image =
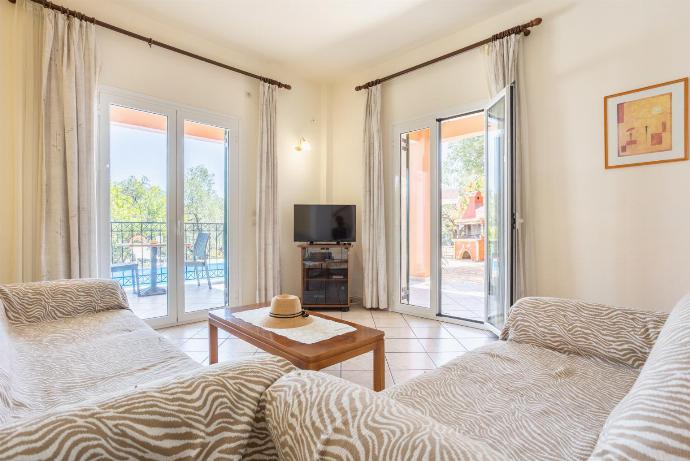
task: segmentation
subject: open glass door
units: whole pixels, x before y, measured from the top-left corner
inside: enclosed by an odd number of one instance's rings
[[[512,107],[513,89],[512,85],[502,90],[493,100],[486,109],[486,161],[486,267],[486,291],[485,304],[487,324],[496,332],[502,329],[506,320],[512,297],[512,189],[513,185],[512,176],[513,128]]]
[[[395,127],[399,170],[399,206],[396,211],[398,227],[398,250],[399,276],[398,280],[399,294],[394,303],[394,308],[399,311],[429,317],[436,315],[435,307],[437,298],[435,277],[437,271],[434,264],[435,258],[433,239],[436,226],[432,217],[435,204],[431,185],[435,182],[433,168],[435,143],[434,134],[431,128],[434,124],[432,119],[410,123]]]

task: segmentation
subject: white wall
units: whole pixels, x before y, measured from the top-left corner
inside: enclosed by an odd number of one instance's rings
[[[669,310],[680,296],[690,290],[690,161],[605,171],[603,164],[603,96],[690,75],[689,30],[690,2],[667,0],[537,0],[433,43],[410,51],[332,84],[333,128],[332,149],[328,151],[328,177],[334,179],[327,195],[334,201],[362,204],[362,129],[365,93],[353,91],[354,86],[481,39],[495,32],[540,16],[545,20],[524,42],[525,85],[527,94],[529,161],[528,184],[529,200],[525,212],[531,249],[528,254],[529,289],[532,294],[570,297],[655,310]],[[391,135],[392,124],[488,99],[482,51],[473,51],[383,84],[384,149],[389,171],[393,153]],[[361,281],[354,291],[361,295]],[[387,186],[393,184],[388,171]]]
[[[529,161],[528,184],[530,197],[526,212],[528,236],[532,244],[529,259],[530,293],[572,297],[666,311],[690,286],[690,203],[690,161],[605,171],[603,167],[603,99],[605,95],[690,75],[689,30],[690,2],[671,0],[536,0],[425,46],[400,52],[388,61],[373,63],[366,70],[318,85],[298,77],[294,72],[213,44],[105,2],[66,0],[64,4],[173,44],[293,84],[293,91],[279,91],[279,149],[284,291],[299,291],[298,253],[292,242],[292,203],[324,202],[357,203],[361,225],[362,185],[362,128],[365,93],[353,91],[355,85],[400,69],[483,38],[497,31],[539,16],[545,20],[524,43],[528,120]],[[99,29],[98,33],[102,62],[101,83],[241,118],[243,278],[243,301],[253,301],[255,286],[254,230],[257,121],[257,82],[253,80]],[[476,50],[384,84],[383,120],[386,157],[393,155],[390,136],[393,123],[482,101],[488,97],[481,52]],[[291,150],[300,134],[311,140],[313,151],[297,154]],[[9,222],[17,215],[7,204],[12,190],[0,202],[0,215]],[[361,271],[355,271],[355,295],[361,295]],[[12,179],[11,168],[3,169],[4,179]],[[0,1],[3,14],[14,6]],[[361,256],[357,245],[356,267],[361,268]]]
[[[258,81],[156,47],[150,48],[141,42],[105,29],[97,28],[97,39],[101,69],[100,84],[119,88],[164,100],[239,118],[240,124],[241,243],[241,258],[242,302],[254,302],[256,289],[255,238],[256,190],[256,158],[258,134]],[[98,18],[202,55],[292,84],[293,90],[278,90],[278,131],[277,136],[279,171],[279,195],[282,222],[281,255],[287,270],[283,271],[283,288],[289,292],[297,292],[300,285],[298,265],[299,254],[292,240],[292,204],[318,201],[320,197],[320,128],[318,124],[321,108],[321,90],[318,85],[300,78],[289,70],[213,44],[110,3],[85,0],[63,0],[60,4]],[[300,135],[311,141],[314,147],[311,152],[296,153],[292,150]],[[3,2],[3,9],[13,8],[8,2]]]

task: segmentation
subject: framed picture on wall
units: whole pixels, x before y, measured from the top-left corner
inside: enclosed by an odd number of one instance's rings
[[[688,77],[607,96],[604,98],[605,146],[605,165],[606,169],[688,160]]]

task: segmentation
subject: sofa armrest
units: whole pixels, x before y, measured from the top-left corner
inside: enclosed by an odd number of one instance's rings
[[[97,459],[247,459],[248,450],[254,456],[265,459],[275,458],[275,450],[264,422],[257,418],[262,396],[266,389],[281,376],[295,368],[290,363],[278,357],[267,356],[205,367],[181,376],[149,383],[134,390],[87,403],[65,406],[34,418],[19,421],[0,428],[0,459],[30,460]]]
[[[471,439],[383,395],[333,376],[323,373],[299,370],[284,376],[269,388],[264,397],[266,401],[266,420],[280,459],[286,461],[305,461],[319,459],[344,460],[397,460],[404,459],[427,460],[500,460],[504,458],[481,441]]]
[[[559,298],[534,297],[520,299],[512,308],[509,317],[501,334],[500,339],[535,345],[566,353],[603,358],[637,368],[644,364],[669,314],[659,312],[643,311]]]
[[[71,279],[69,280],[46,281],[17,284],[0,285],[0,301],[4,307],[7,318],[13,324],[35,323],[116,309],[125,309],[129,308],[126,295],[117,281],[104,279]]]

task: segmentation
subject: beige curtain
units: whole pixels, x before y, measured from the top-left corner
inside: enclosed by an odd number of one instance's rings
[[[515,175],[515,199],[516,231],[514,245],[514,264],[515,270],[513,287],[515,300],[525,296],[526,292],[525,241],[525,225],[523,212],[525,208],[525,177],[527,158],[525,147],[525,119],[523,85],[520,84],[519,72],[521,72],[519,63],[520,57],[520,48],[522,36],[518,34],[514,34],[507,37],[493,41],[486,46],[487,70],[490,91],[493,96],[511,83],[515,82],[514,114],[516,115],[515,132],[515,161],[513,167]]]
[[[388,309],[387,292],[384,184],[381,118],[381,86],[377,85],[367,89],[363,147],[365,174],[362,234],[363,272],[364,285],[363,290],[363,306],[372,309]]]
[[[0,180],[0,283],[32,281],[40,278],[40,236],[41,222],[40,204],[42,177],[40,173],[42,158],[41,125],[42,116],[41,93],[41,48],[43,28],[43,8],[31,2],[19,0],[16,5],[0,1],[0,107]]]
[[[259,144],[257,177],[257,285],[256,302],[263,302],[271,301],[272,297],[280,293],[280,237],[277,186],[276,118],[276,100],[277,86],[261,81],[259,95],[260,112],[259,129]]]
[[[43,279],[91,277],[97,275],[95,159],[96,58],[95,51],[95,25],[45,8],[44,17],[42,80],[42,96],[44,107],[43,138],[45,154],[43,164],[44,183],[42,192],[43,216],[41,255],[41,274]]]

